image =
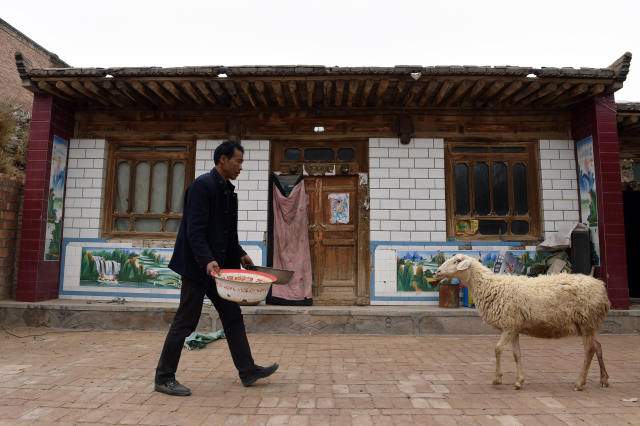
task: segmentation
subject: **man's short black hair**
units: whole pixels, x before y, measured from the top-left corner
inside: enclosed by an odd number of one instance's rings
[[[244,149],[240,143],[232,141],[227,140],[222,143],[215,149],[214,154],[214,163],[217,165],[219,162],[221,156],[223,155],[230,159],[232,158],[236,149],[243,153],[244,153]]]

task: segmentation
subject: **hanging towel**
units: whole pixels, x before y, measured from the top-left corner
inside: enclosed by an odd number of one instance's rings
[[[295,304],[310,304],[312,297],[312,274],[310,249],[308,235],[308,205],[309,199],[305,189],[304,181],[300,181],[293,189],[287,198],[274,185],[272,189],[273,199],[274,227],[273,268],[295,271],[291,280],[287,285],[273,285],[269,303],[280,304],[287,304],[287,300]]]

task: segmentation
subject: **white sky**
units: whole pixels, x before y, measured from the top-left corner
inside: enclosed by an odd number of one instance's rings
[[[137,66],[240,65],[282,65],[299,64],[352,66],[435,65],[492,65],[606,67],[626,51],[636,54],[623,89],[616,93],[616,100],[640,101],[640,0],[634,0],[543,0],[524,2],[515,0],[379,1],[349,0],[284,0],[168,1],[118,0],[97,2],[89,0],[45,0],[15,1],[3,0],[0,17],[73,66],[83,67]]]

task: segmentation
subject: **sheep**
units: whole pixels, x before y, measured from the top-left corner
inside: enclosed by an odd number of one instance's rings
[[[502,374],[500,360],[502,347],[511,342],[517,373],[515,389],[521,389],[524,381],[519,342],[519,334],[542,338],[557,338],[575,335],[582,336],[585,354],[582,370],[573,390],[580,391],[584,389],[588,372],[594,352],[597,356],[600,369],[600,386],[609,387],[608,376],[604,363],[601,345],[596,338],[596,333],[611,308],[603,282],[593,277],[580,274],[563,274],[529,277],[494,274],[477,260],[466,255],[456,254],[441,265],[436,272],[436,279],[456,278],[472,292],[477,309],[485,322],[501,331],[501,336],[495,348],[496,368],[493,384],[498,385],[502,383]]]

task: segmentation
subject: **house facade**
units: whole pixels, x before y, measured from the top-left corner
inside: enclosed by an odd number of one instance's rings
[[[59,297],[124,297],[144,300],[177,299],[180,282],[166,267],[181,216],[183,193],[189,182],[213,168],[213,150],[225,138],[240,141],[245,148],[244,170],[237,183],[240,241],[257,263],[269,264],[272,253],[271,194],[274,179],[287,186],[302,176],[309,198],[309,235],[313,272],[314,303],[348,305],[437,303],[437,289],[431,277],[436,264],[454,252],[466,251],[498,271],[522,273],[537,259],[536,245],[554,233],[583,221],[591,232],[596,274],[606,282],[612,304],[621,309],[629,306],[615,92],[622,87],[632,58],[628,52],[607,68],[429,67],[356,68],[287,66],[78,69],[36,69],[19,57],[17,66],[24,85],[34,91],[33,122],[28,157],[20,268],[17,295],[18,300],[40,300]]]

